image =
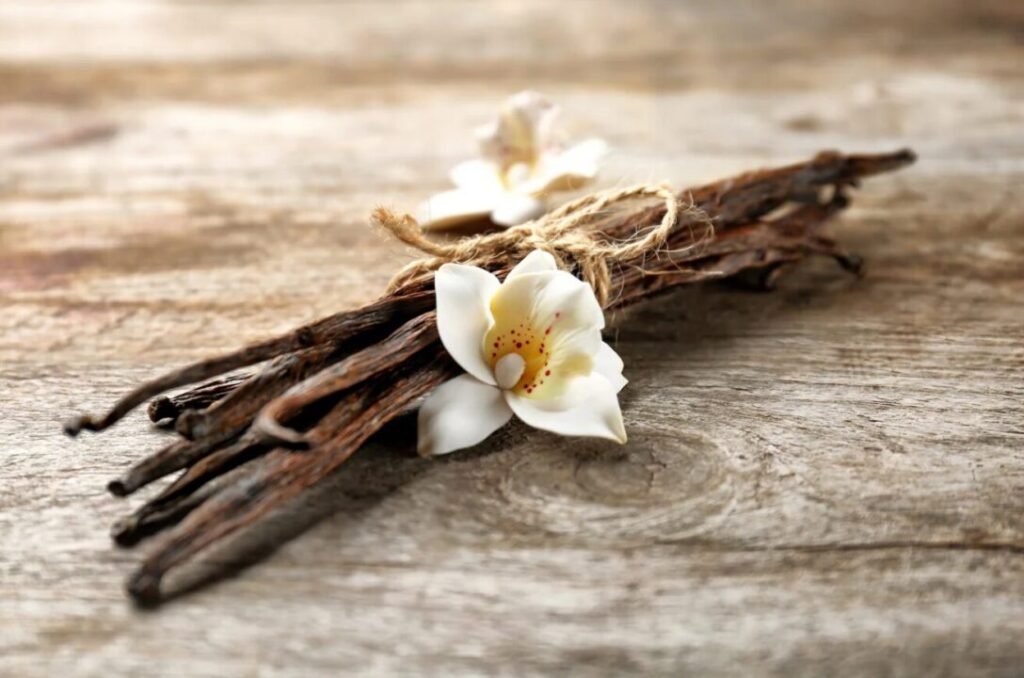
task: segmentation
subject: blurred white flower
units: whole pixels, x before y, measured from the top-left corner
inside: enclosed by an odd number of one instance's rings
[[[495,121],[476,130],[482,158],[461,162],[449,174],[457,188],[433,196],[419,210],[418,219],[425,229],[442,230],[489,215],[494,223],[506,226],[516,225],[538,217],[546,211],[545,197],[553,193],[578,189],[596,178],[600,162],[607,152],[607,144],[599,139],[590,139],[566,148],[560,147],[553,135],[553,125],[559,109],[536,92],[526,91],[510,97]]]
[[[418,451],[425,456],[440,455],[478,444],[515,415],[530,426],[568,436],[590,436],[626,442],[626,434],[617,395],[627,382],[622,375],[623,361],[601,338],[605,317],[590,285],[559,269],[551,255],[537,250],[522,260],[502,282],[480,267],[445,263],[436,273],[437,325],[443,346],[466,373],[445,383],[427,398],[418,415]]]

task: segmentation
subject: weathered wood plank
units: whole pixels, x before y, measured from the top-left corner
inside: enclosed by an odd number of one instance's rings
[[[714,3],[578,2],[374,3],[7,2],[0,6],[0,435],[0,675],[335,675],[339,672],[661,674],[1020,675],[1024,668],[1024,211],[1014,193],[1024,174],[1021,8],[1017,3]],[[100,410],[125,389],[168,366],[228,349],[375,296],[406,254],[366,227],[366,214],[379,201],[405,208],[443,186],[446,168],[473,150],[468,132],[510,90],[539,86],[561,102],[575,131],[606,136],[617,149],[603,178],[607,185],[666,179],[680,185],[833,147],[862,151],[912,145],[922,158],[910,172],[864,188],[836,231],[870,263],[867,278],[853,281],[823,261],[805,267],[769,296],[713,287],[674,295],[620,317],[615,333],[632,383],[625,393],[629,446],[560,440],[515,425],[474,451],[432,462],[413,456],[411,422],[393,427],[306,501],[206,558],[205,567],[231,575],[239,564],[260,563],[149,615],[132,610],[120,588],[138,554],[113,548],[106,530],[131,505],[107,496],[104,483],[165,440],[137,414],[104,436],[64,439],[58,423],[69,411]],[[182,589],[201,572],[180,574]]]

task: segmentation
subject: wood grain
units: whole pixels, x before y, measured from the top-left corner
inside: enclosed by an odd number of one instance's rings
[[[1024,661],[1024,213],[1016,193],[1024,174],[1023,12],[1011,1],[709,3],[593,0],[498,2],[69,2],[0,3],[0,440],[0,675],[179,675],[496,674],[1021,675]],[[433,462],[415,458],[410,420],[390,427],[321,487],[257,534],[245,534],[177,578],[182,597],[154,614],[132,609],[120,587],[140,555],[111,545],[109,525],[141,500],[110,498],[105,483],[168,439],[137,413],[104,437],[63,438],[59,422],[70,412],[100,410],[126,389],[169,366],[231,349],[375,297],[406,254],[365,225],[375,204],[406,208],[445,185],[445,170],[474,149],[468,133],[505,95],[525,85],[540,88],[562,104],[573,132],[606,137],[616,149],[601,180],[608,186],[667,179],[680,186],[834,147],[854,152],[913,146],[921,159],[909,172],[864,188],[835,232],[869,263],[868,277],[854,281],[824,261],[808,264],[768,296],[714,286],[682,292],[621,315],[612,334],[632,382],[623,394],[629,446],[562,440],[514,425],[475,450]],[[191,592],[192,583],[211,573],[224,580]]]

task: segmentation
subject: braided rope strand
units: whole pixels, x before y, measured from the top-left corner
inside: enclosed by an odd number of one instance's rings
[[[398,215],[384,208],[375,209],[373,220],[399,240],[430,256],[410,263],[394,276],[389,285],[389,291],[430,276],[444,263],[454,262],[475,265],[491,262],[496,258],[521,257],[536,249],[549,252],[563,269],[576,268],[582,278],[591,284],[600,303],[607,307],[610,291],[609,266],[645,258],[662,250],[678,222],[683,209],[710,225],[706,215],[694,206],[681,207],[679,198],[670,187],[663,185],[641,185],[628,188],[591,194],[566,204],[535,220],[497,233],[466,237],[451,243],[441,243],[428,239],[415,219],[409,215]],[[591,229],[583,228],[613,205],[641,198],[661,198],[665,203],[665,213],[660,223],[642,236],[619,242],[607,242]]]

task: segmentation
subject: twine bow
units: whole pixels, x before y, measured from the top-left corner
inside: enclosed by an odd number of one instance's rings
[[[562,269],[578,271],[579,275],[591,285],[602,307],[606,307],[609,300],[611,281],[609,265],[622,264],[657,253],[664,245],[678,222],[681,208],[678,197],[668,186],[641,186],[592,194],[571,202],[535,220],[497,233],[467,237],[449,244],[429,240],[411,215],[397,215],[382,207],[373,213],[373,220],[403,242],[430,256],[410,263],[394,276],[389,285],[389,291],[423,279],[448,262],[478,265],[504,260],[516,261],[537,248],[550,253]],[[638,198],[662,198],[665,203],[665,213],[660,224],[639,237],[619,242],[609,242],[593,229],[582,228],[610,206]],[[706,222],[707,216],[691,205],[687,209],[696,213]]]

